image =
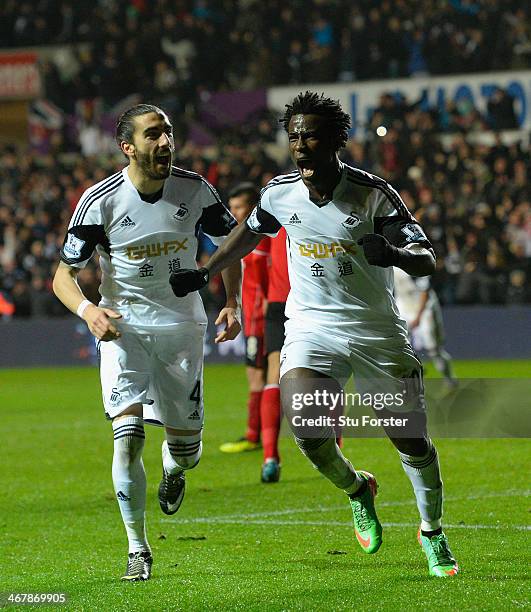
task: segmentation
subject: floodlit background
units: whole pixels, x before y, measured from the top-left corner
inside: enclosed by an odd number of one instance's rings
[[[246,395],[242,339],[219,347],[207,340],[205,453],[200,466],[190,476],[186,503],[171,521],[159,514],[155,491],[159,476],[160,432],[149,430],[146,451],[149,487],[148,524],[155,554],[154,581],[143,586],[116,583],[123,562],[124,538],[110,478],[112,436],[102,416],[93,344],[84,324],[67,312],[51,293],[51,280],[69,218],[83,190],[124,166],[112,133],[119,113],[139,101],[158,104],[168,112],[176,129],[176,164],[206,176],[225,200],[230,189],[242,179],[263,186],[275,175],[292,170],[278,116],[297,93],[310,89],[340,100],[353,119],[351,137],[340,158],[391,181],[428,234],[439,258],[433,283],[443,307],[448,348],[461,378],[529,378],[531,363],[530,215],[531,43],[530,4],[520,0],[357,0],[97,0],[92,1],[4,0],[0,6],[0,363],[0,383],[6,452],[2,469],[7,495],[2,521],[3,589],[68,592],[72,609],[372,609],[415,608],[504,609],[526,605],[521,585],[526,575],[525,461],[529,446],[525,440],[444,440],[439,444],[447,495],[446,515],[452,548],[464,570],[453,585],[430,582],[415,540],[416,516],[409,487],[390,444],[383,440],[346,440],[345,450],[356,466],[374,471],[381,483],[381,515],[386,528],[384,548],[373,560],[357,550],[343,497],[313,472],[288,438],[282,440],[283,472],[279,485],[259,485],[259,456],[224,456],[217,451],[220,442],[237,438],[245,427]],[[78,275],[85,294],[97,302],[99,275],[96,261]],[[213,279],[202,297],[213,312],[224,300],[218,279]],[[204,263],[215,247],[203,236],[197,258]]]

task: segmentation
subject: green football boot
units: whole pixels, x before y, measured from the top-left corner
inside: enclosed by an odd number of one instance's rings
[[[221,452],[233,454],[258,450],[261,448],[260,442],[253,442],[248,440],[244,437],[234,442],[227,442],[222,444],[219,448]]]
[[[451,577],[456,575],[459,569],[458,565],[449,548],[446,535],[443,533],[429,537],[422,535],[420,528],[417,535],[419,542],[426,555],[428,562],[430,575],[438,577]]]
[[[357,472],[368,482],[364,492],[359,496],[349,495],[350,502],[353,514],[355,533],[357,539],[364,552],[371,554],[377,552],[381,545],[382,541],[382,527],[376,514],[374,503],[374,497],[376,496],[378,487],[376,480],[372,474],[364,471]]]

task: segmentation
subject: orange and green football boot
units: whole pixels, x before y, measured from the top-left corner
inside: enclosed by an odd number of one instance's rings
[[[430,537],[424,536],[419,528],[417,536],[419,542],[426,555],[428,562],[430,576],[442,577],[445,578],[455,576],[459,571],[458,565],[449,548],[447,538],[444,533]]]
[[[374,503],[374,497],[376,496],[378,487],[376,480],[372,474],[364,471],[357,471],[367,482],[364,492],[358,496],[353,495],[349,497],[353,515],[355,534],[358,541],[363,550],[368,554],[372,554],[378,551],[382,542],[382,527],[376,514]]]

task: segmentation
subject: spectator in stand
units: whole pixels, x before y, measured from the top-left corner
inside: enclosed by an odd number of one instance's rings
[[[488,113],[487,119],[490,127],[494,130],[505,130],[516,129],[519,127],[514,106],[515,100],[507,91],[498,87],[493,92],[488,101],[487,107]]]
[[[505,2],[435,2],[431,0],[403,0],[399,2],[384,2],[337,0],[332,3],[315,0],[300,2],[241,0],[233,2],[159,0],[155,2],[104,1],[91,2],[39,2],[37,8],[30,2],[3,2],[0,8],[0,34],[4,47],[12,48],[62,43],[79,46],[78,56],[93,56],[87,61],[69,60],[63,75],[54,74],[54,66],[43,64],[45,87],[56,104],[63,105],[76,96],[93,96],[95,90],[111,99],[125,97],[136,87],[139,94],[152,94],[153,67],[162,60],[178,77],[172,95],[178,103],[184,96],[184,105],[193,107],[201,91],[234,88],[244,82],[248,89],[292,82],[310,68],[319,70],[319,79],[333,82],[350,76],[358,80],[407,76],[527,68],[531,52],[531,41],[529,33],[530,5],[524,0]],[[294,23],[297,31],[297,44],[293,45]]]

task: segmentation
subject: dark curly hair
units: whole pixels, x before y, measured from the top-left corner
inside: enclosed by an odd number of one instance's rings
[[[335,133],[338,150],[346,145],[348,138],[348,131],[351,126],[351,120],[349,115],[343,111],[339,102],[325,96],[324,93],[318,94],[314,92],[307,91],[304,93],[300,93],[295,97],[291,103],[286,105],[286,110],[283,116],[280,120],[286,132],[288,132],[290,119],[295,115],[300,114],[312,114],[321,116],[326,118],[330,130]]]

